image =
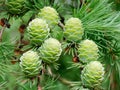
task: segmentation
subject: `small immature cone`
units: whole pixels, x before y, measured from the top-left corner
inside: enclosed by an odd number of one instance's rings
[[[15,15],[21,14],[23,12],[23,8],[25,3],[25,0],[6,0],[6,4],[5,2],[6,6],[6,7],[9,13]]]
[[[41,60],[40,62],[39,57],[37,53],[37,52],[31,50],[29,51],[28,51],[21,56],[20,59],[21,62],[20,63],[21,68],[24,73],[26,77],[30,78],[34,77],[38,75],[42,67],[41,64]]]
[[[99,56],[98,52],[99,50],[97,44],[95,44],[95,42],[91,40],[85,39],[87,40],[83,40],[79,45],[78,50],[78,56],[80,61],[84,63],[90,63],[88,62],[93,61],[97,60]]]
[[[38,18],[42,18],[42,19],[46,20],[47,24],[48,22],[49,28],[53,29],[52,28],[56,25],[57,25],[60,19],[59,20],[59,15],[55,9],[51,7],[47,6],[43,8],[42,8],[40,12],[38,14]]]
[[[64,37],[65,37],[67,41],[76,42],[81,40],[84,33],[83,27],[80,19],[76,18],[75,18],[71,17],[73,18],[68,19],[65,24],[65,26]]]
[[[48,38],[49,34],[49,30],[48,25],[45,20],[37,18],[33,20],[29,23],[29,24],[27,28],[29,39],[30,40],[32,44],[39,45],[47,38]]]
[[[100,62],[98,61],[92,61],[86,65],[83,70],[81,76],[82,82],[84,86],[89,87],[96,88],[94,87],[99,87],[104,78],[104,72],[105,74],[104,68]]]
[[[61,44],[59,41],[53,38],[48,38],[50,39],[45,40],[41,47],[39,49],[39,54],[42,60],[47,63],[53,63],[58,60],[60,56],[62,51]]]

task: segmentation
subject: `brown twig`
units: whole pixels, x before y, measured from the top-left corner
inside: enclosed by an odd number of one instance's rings
[[[2,36],[4,31],[6,27],[9,28],[10,28],[10,24],[8,22],[10,18],[10,16],[8,19],[4,18],[0,19],[0,26],[2,26],[2,28],[0,32],[0,43],[2,40]]]
[[[22,42],[24,37],[24,34],[26,26],[23,24],[19,27],[20,37],[18,48],[20,49],[23,48]]]
[[[115,70],[112,70],[112,72],[110,76],[111,83],[110,81],[111,85],[111,90],[115,90],[116,89],[117,83],[115,79],[116,74],[115,76],[116,73]],[[110,49],[112,60],[116,60],[116,58],[115,54],[114,54],[112,49]]]
[[[23,51],[21,49],[25,46],[29,44],[29,42],[22,39],[24,39],[24,34],[26,26],[26,25],[23,24],[19,27],[20,37],[19,41],[17,41],[15,51],[14,49],[15,53],[16,57],[17,56],[22,54],[27,51],[31,49],[32,48],[29,48]]]
[[[0,43],[2,40],[2,36],[4,31],[6,27],[6,25],[4,25],[0,32]]]
[[[62,28],[63,31],[64,29],[64,24],[60,22],[59,21],[58,26]]]
[[[37,81],[37,90],[42,90],[42,87],[40,85],[40,76],[38,76]]]
[[[80,0],[80,7],[83,5],[84,1],[82,0]]]

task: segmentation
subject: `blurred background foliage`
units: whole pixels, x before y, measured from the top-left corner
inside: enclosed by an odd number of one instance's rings
[[[17,13],[14,14],[10,12],[10,7],[14,11],[17,1],[18,0],[13,0],[15,6],[7,6],[7,1],[10,1],[8,0],[0,0],[0,19],[1,19],[5,18],[7,22],[7,26],[4,31],[2,37],[2,42],[0,42],[0,90],[37,90],[37,77],[33,80],[26,79],[22,73],[20,68],[18,64],[19,64],[19,58],[24,51],[28,50],[32,47],[29,43],[27,35],[27,33],[25,30],[24,38],[22,38],[22,42],[20,42],[21,38],[20,27],[22,26],[26,27],[30,21],[36,17],[36,15],[39,11],[39,10],[45,6],[51,6],[55,8],[58,12],[60,17],[63,24],[68,18],[72,17],[76,17],[81,19],[85,32],[83,39],[91,39],[95,41],[98,45],[100,50],[100,55],[102,56],[98,59],[104,64],[106,70],[105,79],[102,86],[104,90],[120,90],[120,36],[120,0],[23,0],[21,6],[20,3],[17,9],[18,11],[22,13]],[[44,78],[41,83],[43,90],[84,90],[79,81],[80,81],[80,73],[81,69],[80,69],[78,64],[74,62],[73,61],[73,56],[70,54],[65,54],[63,53],[58,62],[60,64],[58,70],[53,69],[53,72],[59,76],[52,77],[48,75],[45,75]],[[63,39],[63,33],[60,27],[56,26],[55,31],[52,35],[52,36],[60,41],[64,40]],[[2,30],[4,26],[0,26],[0,30]],[[63,78],[67,79],[68,81],[64,80]],[[18,8],[21,7],[21,9]]]

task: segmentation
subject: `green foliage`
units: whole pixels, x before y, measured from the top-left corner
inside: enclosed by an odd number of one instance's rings
[[[0,61],[3,62],[7,62],[4,60],[8,60],[9,62],[9,59],[12,59],[11,55],[12,57],[14,50],[13,52],[14,48],[14,46],[10,43],[12,42],[2,42],[4,43],[0,43]]]
[[[112,4],[113,9],[118,10],[120,10],[120,0],[110,0],[110,2],[113,2],[113,6]]]

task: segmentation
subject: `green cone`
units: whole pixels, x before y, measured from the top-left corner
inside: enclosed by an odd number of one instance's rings
[[[88,63],[88,62],[97,60],[99,56],[98,52],[99,50],[97,45],[91,40],[87,40],[89,39],[82,41],[79,45],[78,50],[78,54],[80,61],[84,63]]]
[[[59,20],[59,16],[57,12],[54,8],[48,6],[43,8],[42,7],[41,12],[38,13],[38,18],[42,18],[42,19],[46,20],[46,21],[48,24],[50,28],[52,28],[56,25],[57,25],[60,19]]]
[[[65,28],[64,35],[68,42],[69,41],[76,42],[82,39],[82,37],[84,33],[84,31],[82,25],[81,20],[80,20],[77,18],[71,18],[67,20],[65,24]]]
[[[81,76],[82,81],[83,85],[87,86],[88,87],[99,87],[99,86],[103,80],[104,78],[104,68],[100,62],[98,61],[92,61],[86,65],[83,70]]]
[[[44,20],[37,18],[35,19],[30,22],[28,27],[27,28],[28,33],[29,37],[30,40],[32,44],[35,44],[40,45],[49,35],[49,30],[48,25]]]
[[[6,8],[9,13],[14,15],[18,15],[24,12],[25,10],[24,3],[25,5],[25,0],[7,0],[5,4],[6,4]]]
[[[22,70],[26,76],[27,77],[32,78],[30,77],[34,77],[39,74],[40,71],[42,67],[41,66],[41,60],[40,62],[39,57],[37,53],[38,52],[31,51],[27,51],[27,52],[23,54],[20,58],[20,62],[21,60],[20,65],[22,69]]]
[[[50,38],[46,40],[45,41],[41,47],[39,49],[41,58],[44,62],[48,63],[52,63],[58,60],[60,55],[61,55],[62,50],[61,45],[61,43],[57,40],[53,38]]]

